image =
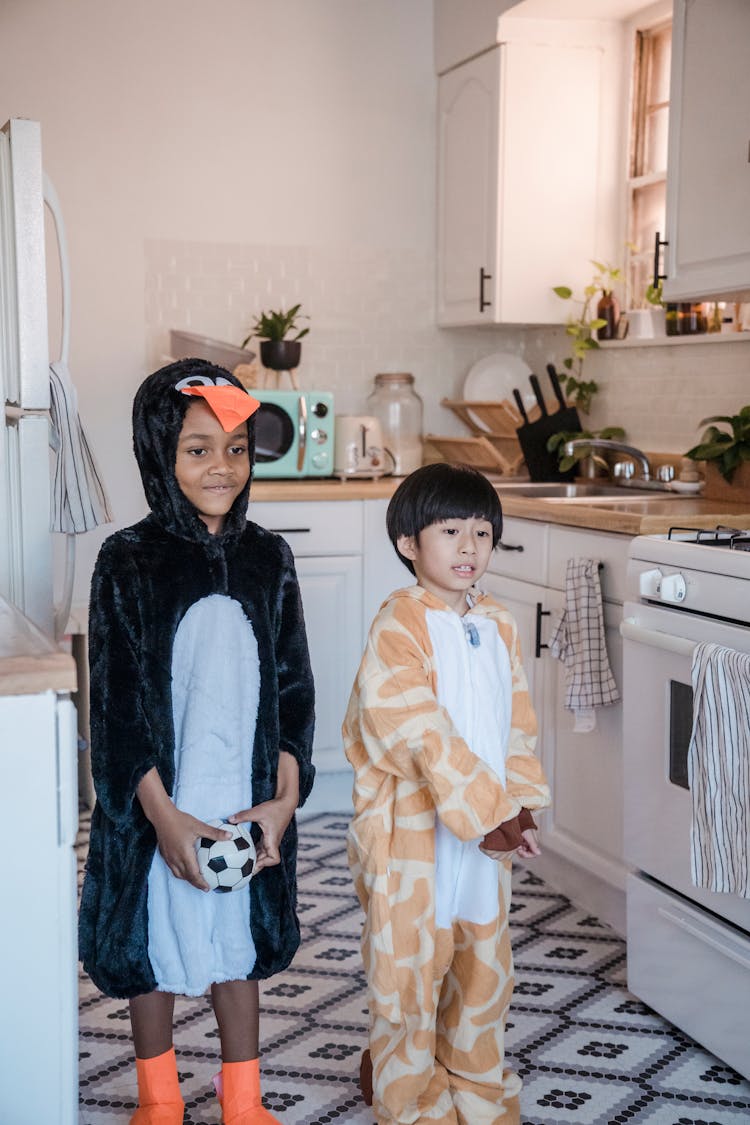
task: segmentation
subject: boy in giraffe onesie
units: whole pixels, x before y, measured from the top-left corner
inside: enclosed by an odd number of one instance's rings
[[[504,1028],[514,981],[508,924],[512,854],[527,858],[539,854],[531,811],[549,805],[549,789],[535,753],[536,726],[513,617],[499,603],[476,589],[502,531],[502,510],[494,488],[479,472],[464,466],[432,464],[413,472],[397,489],[387,511],[387,531],[398,554],[419,583],[391,594],[375,618],[352,692],[343,729],[346,754],[355,771],[354,814],[349,833],[349,861],[366,917],[361,946],[369,990],[370,1049],[363,1059],[364,1089],[371,1060],[374,1108],[380,1125],[519,1125],[520,1077],[504,1067]]]

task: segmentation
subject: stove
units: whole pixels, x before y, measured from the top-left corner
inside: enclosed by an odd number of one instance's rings
[[[628,982],[631,991],[740,1072],[750,1078],[750,898],[715,892],[693,884],[691,874],[691,831],[693,808],[688,765],[693,722],[692,660],[697,645],[709,641],[750,656],[750,530],[719,527],[709,530],[675,527],[668,534],[636,537],[630,545],[621,631],[623,640],[624,829],[626,858],[634,870],[627,882]],[[729,767],[729,756],[715,749],[717,772]]]
[[[642,536],[633,540],[630,551],[626,583],[627,601],[652,603],[742,624],[750,623],[750,530],[718,526],[714,529],[672,528],[667,535]]]

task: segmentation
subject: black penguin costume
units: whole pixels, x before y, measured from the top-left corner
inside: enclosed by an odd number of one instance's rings
[[[178,439],[187,409],[195,400],[174,388],[183,382],[241,384],[225,370],[199,360],[182,360],[151,375],[139,388],[133,407],[134,447],[150,512],[144,520],[109,537],[101,548],[93,576],[89,627],[92,767],[97,797],[79,919],[80,956],[86,971],[105,994],[125,999],[160,987],[149,954],[148,884],[157,836],[136,798],[136,787],[147,772],[156,766],[166,791],[173,796],[177,750],[173,706],[173,652],[180,627],[191,609],[216,596],[239,617],[257,647],[257,684],[248,686],[258,703],[246,759],[251,764],[252,802],[256,805],[275,796],[279,749],[291,753],[299,765],[301,806],[311,791],[314,773],[311,761],[314,719],[313,686],[300,597],[291,551],[283,539],[246,520],[249,482],[230,509],[220,534],[212,535],[177,483],[174,469]],[[281,843],[281,864],[260,871],[249,886],[250,930],[256,956],[241,975],[263,980],[288,966],[300,942],[296,911],[296,825],[293,818]],[[254,422],[248,421],[250,461],[254,452]],[[216,812],[223,817],[246,807],[240,803]]]

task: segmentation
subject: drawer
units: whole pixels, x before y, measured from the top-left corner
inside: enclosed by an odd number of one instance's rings
[[[492,554],[488,570],[492,574],[519,579],[528,582],[543,585],[547,585],[547,569],[549,525],[531,520],[511,518],[504,518],[503,525],[502,542],[508,550],[498,546]]]
[[[628,989],[638,997],[746,1077],[750,1077],[750,935],[723,922],[667,889],[642,877],[630,875],[627,884],[627,921]]]
[[[258,524],[281,535],[289,544],[296,557],[352,555],[361,555],[363,551],[363,502],[359,500],[347,501],[281,502],[251,502],[249,506],[249,518]]]
[[[598,558],[604,565],[600,573],[602,592],[604,599],[621,603],[625,600],[625,583],[627,559],[630,537],[621,535],[575,529],[554,525],[550,527],[549,550],[549,586],[563,591],[568,559],[574,557]]]

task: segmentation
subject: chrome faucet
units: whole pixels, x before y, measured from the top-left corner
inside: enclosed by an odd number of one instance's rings
[[[638,463],[641,469],[641,475],[639,482],[649,482],[651,478],[649,461],[645,454],[638,449],[623,443],[611,440],[598,438],[569,440],[564,446],[564,453],[568,456],[572,456],[576,450],[588,447],[593,451],[599,449],[616,451],[628,456]]]

